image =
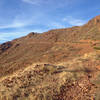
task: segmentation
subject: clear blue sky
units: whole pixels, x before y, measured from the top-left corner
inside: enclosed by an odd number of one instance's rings
[[[100,14],[100,0],[0,0],[0,43],[14,39],[28,34],[28,33],[33,31],[36,32],[43,32],[52,29],[59,28],[63,28],[67,27],[76,26],[82,25],[92,18]]]

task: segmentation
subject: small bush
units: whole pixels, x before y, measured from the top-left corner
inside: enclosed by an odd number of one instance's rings
[[[100,47],[94,47],[94,49],[99,50],[100,50]]]

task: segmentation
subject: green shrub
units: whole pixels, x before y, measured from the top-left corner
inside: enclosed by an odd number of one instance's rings
[[[100,47],[94,47],[94,49],[99,50],[100,50]]]

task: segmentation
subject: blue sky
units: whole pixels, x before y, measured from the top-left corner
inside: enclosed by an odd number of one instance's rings
[[[100,14],[100,0],[0,0],[0,43],[1,43],[20,37],[26,35],[30,32],[42,32],[47,31],[51,29],[61,28],[65,28],[73,26],[77,26],[85,24],[87,21],[96,16]]]

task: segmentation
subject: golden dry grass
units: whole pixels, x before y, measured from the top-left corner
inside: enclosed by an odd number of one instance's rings
[[[100,64],[96,59],[97,59],[97,57],[96,53],[90,53],[89,55],[85,54],[85,55],[74,59],[67,62],[57,63],[54,65],[50,64],[40,63],[33,64],[23,70],[22,69],[18,71],[11,75],[4,77],[0,80],[0,100],[75,100],[79,100],[76,98],[80,98],[80,100],[87,100],[91,98],[94,98],[95,92],[95,85],[90,82],[94,80],[95,80],[95,75],[98,71],[96,68],[97,65]],[[82,87],[86,94],[84,97],[83,94],[85,94],[81,91]],[[81,95],[76,94],[79,90],[80,94]],[[92,66],[88,64],[92,62]],[[62,88],[65,87],[65,88],[63,91]],[[63,94],[61,93],[67,93],[65,95]],[[68,93],[69,95],[70,96],[66,95]],[[64,97],[63,98],[62,95],[64,95]],[[85,82],[85,83],[83,82],[84,80]],[[88,88],[91,87],[91,89]],[[88,93],[86,92],[87,90],[88,92]],[[75,98],[72,97],[76,96],[75,97]],[[64,99],[65,96],[66,99]],[[74,93],[73,95],[71,94]],[[87,80],[87,84],[86,82]],[[85,89],[86,88],[88,89]],[[61,92],[62,91],[64,92]]]

